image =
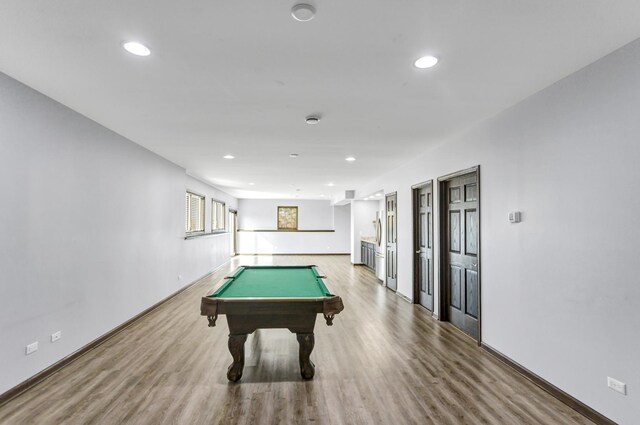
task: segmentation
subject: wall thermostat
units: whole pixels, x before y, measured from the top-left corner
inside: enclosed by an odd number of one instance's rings
[[[510,224],[511,223],[517,223],[521,222],[521,212],[517,211],[513,212],[510,212],[508,216]]]

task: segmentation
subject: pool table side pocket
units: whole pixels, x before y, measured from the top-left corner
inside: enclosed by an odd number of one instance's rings
[[[339,296],[331,296],[323,301],[323,310],[322,312],[328,326],[333,326],[333,320],[335,315],[341,312],[344,308],[343,302]]]

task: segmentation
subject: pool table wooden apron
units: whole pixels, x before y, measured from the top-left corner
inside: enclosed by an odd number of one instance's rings
[[[233,359],[232,364],[228,367],[227,378],[232,382],[238,381],[242,376],[244,364],[244,345],[248,335],[258,329],[277,328],[285,328],[296,334],[299,345],[299,359],[301,376],[305,379],[312,379],[315,372],[315,366],[309,357],[314,347],[314,327],[317,314],[322,313],[328,326],[331,326],[335,315],[341,312],[344,308],[341,297],[334,295],[319,297],[242,297],[230,298],[206,296],[201,299],[201,315],[207,316],[210,328],[215,326],[218,314],[226,314],[230,333],[228,343],[228,347]],[[231,279],[238,274],[236,270],[235,275],[224,279]]]

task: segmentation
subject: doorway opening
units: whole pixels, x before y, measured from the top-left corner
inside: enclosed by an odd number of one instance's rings
[[[230,237],[230,256],[232,257],[237,255],[237,232],[238,228],[237,223],[237,211],[229,209],[228,218]]]

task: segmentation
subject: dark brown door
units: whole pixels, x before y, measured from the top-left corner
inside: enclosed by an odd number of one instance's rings
[[[466,333],[478,340],[479,336],[479,313],[480,309],[479,284],[479,192],[477,170],[470,173],[450,178],[442,182],[441,186],[442,214],[442,223],[443,271],[444,308],[447,320]]]
[[[386,195],[386,277],[386,286],[395,292],[397,288],[397,197],[396,193]]]
[[[417,302],[433,312],[434,295],[433,270],[433,197],[432,182],[413,188],[414,222],[414,283],[416,298]]]

